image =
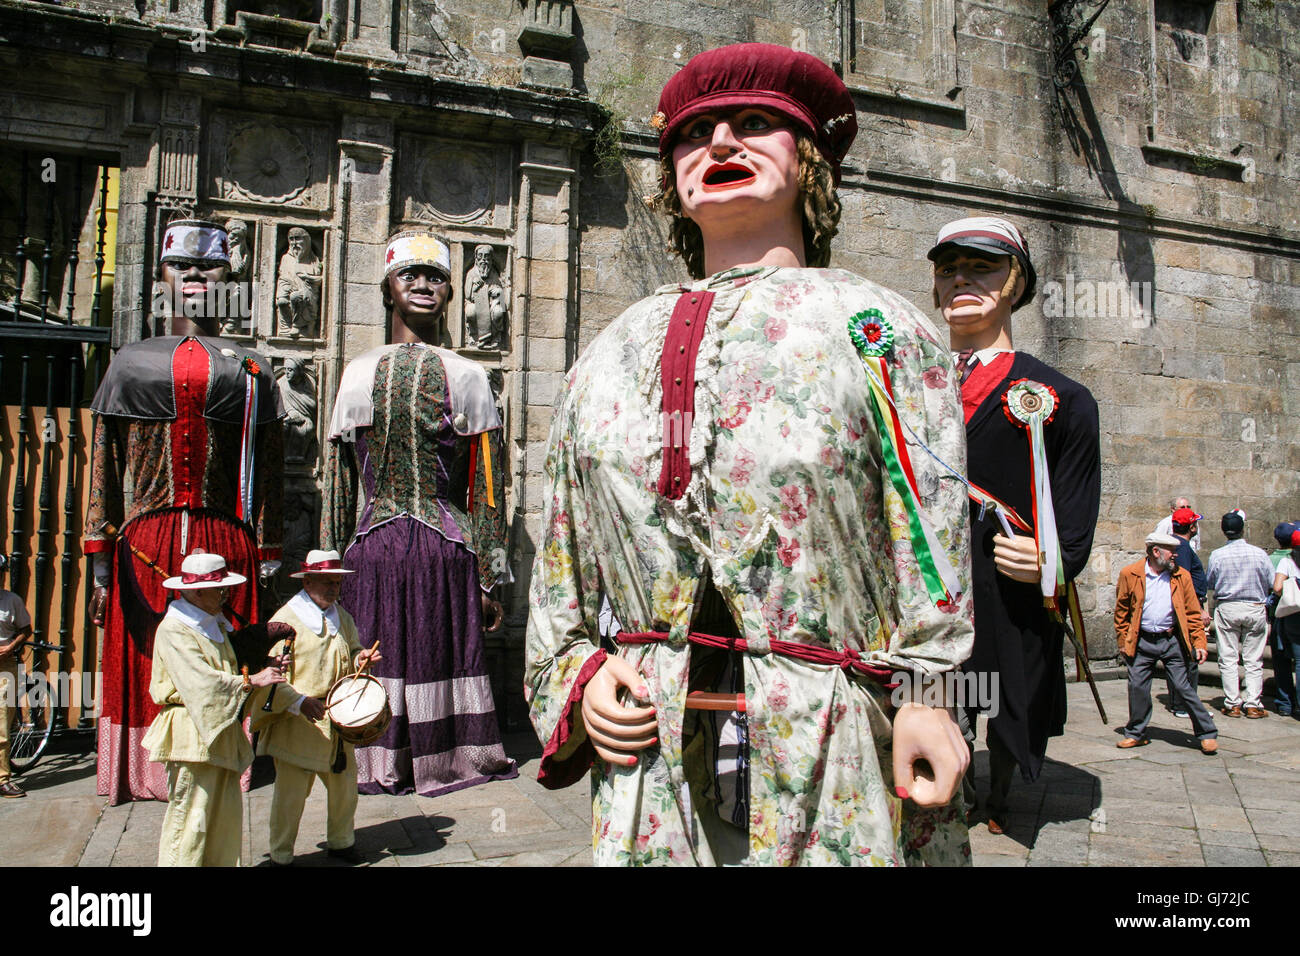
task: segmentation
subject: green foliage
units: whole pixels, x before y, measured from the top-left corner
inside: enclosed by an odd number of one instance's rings
[[[592,147],[596,158],[595,171],[597,176],[606,177],[616,175],[623,167],[625,155],[622,143],[622,130],[629,117],[629,101],[644,84],[647,74],[645,67],[633,61],[623,71],[611,73],[597,87],[592,98],[603,114],[603,122],[593,141]]]

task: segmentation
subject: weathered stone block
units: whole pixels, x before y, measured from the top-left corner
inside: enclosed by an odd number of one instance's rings
[[[1197,352],[1189,349],[1168,349],[1163,352],[1163,374],[1174,378],[1222,381],[1224,377],[1224,357],[1218,354]]]
[[[574,79],[573,67],[569,63],[529,56],[524,59],[521,69],[521,82],[525,86],[543,89],[566,90],[572,88]]]
[[[530,334],[542,337],[561,338],[566,334],[568,319],[568,306],[566,302],[553,299],[533,298],[528,301],[525,319]]]
[[[554,299],[566,299],[569,291],[569,277],[570,267],[568,261],[549,261],[542,259],[536,259],[529,264],[530,295]]]

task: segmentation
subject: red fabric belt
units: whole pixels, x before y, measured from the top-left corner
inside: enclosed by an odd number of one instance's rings
[[[812,663],[834,665],[847,672],[852,671],[876,681],[887,689],[893,689],[899,684],[892,681],[893,670],[863,660],[857,652],[851,649],[840,651],[801,643],[771,640],[769,644],[770,650],[776,654]],[[687,638],[690,643],[748,653],[749,645],[745,639],[723,637],[690,631]],[[620,632],[615,639],[621,644],[647,644],[667,641],[669,636],[666,632]]]
[[[714,298],[713,292],[686,292],[679,297],[670,320],[661,355],[663,454],[661,470],[657,488],[659,494],[670,499],[680,499],[690,481],[689,438],[694,411],[695,363],[709,309]]]

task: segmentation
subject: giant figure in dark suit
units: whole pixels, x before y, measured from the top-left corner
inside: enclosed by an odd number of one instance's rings
[[[968,445],[970,482],[1024,519],[1022,530],[1009,536],[994,507],[972,501],[972,575],[975,615],[975,646],[965,670],[981,674],[981,686],[997,689],[996,706],[989,707],[990,794],[987,805],[990,832],[1002,832],[1014,767],[1031,783],[1040,773],[1049,738],[1063,733],[1066,711],[1062,647],[1067,585],[1086,568],[1101,498],[1098,406],[1088,389],[1028,354],[1013,350],[1010,315],[1032,298],[1036,277],[1024,236],[1007,220],[976,216],[944,225],[927,257],[934,262],[934,299],[950,329],[950,345],[957,353]],[[1050,501],[1034,493],[1033,433],[1023,418],[1038,402],[1045,403],[1039,463],[1046,465]],[[968,811],[975,809],[974,767],[972,763],[966,786]],[[966,712],[964,731],[973,748],[975,707]]]

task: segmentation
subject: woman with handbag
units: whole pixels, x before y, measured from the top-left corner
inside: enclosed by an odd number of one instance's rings
[[[1277,600],[1274,614],[1277,644],[1282,654],[1288,655],[1295,670],[1295,677],[1300,678],[1300,604],[1300,528],[1292,531],[1290,539],[1291,551],[1277,563],[1273,587]],[[1297,704],[1295,688],[1300,687],[1300,679],[1293,682],[1278,681],[1279,695],[1284,691],[1286,682],[1292,687],[1289,714],[1300,719],[1300,708]]]

